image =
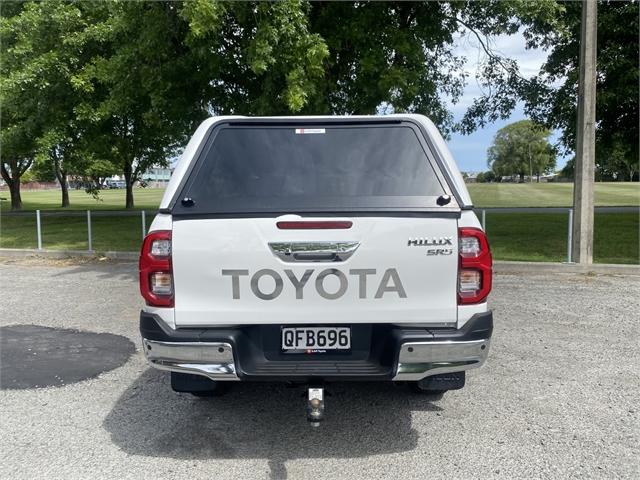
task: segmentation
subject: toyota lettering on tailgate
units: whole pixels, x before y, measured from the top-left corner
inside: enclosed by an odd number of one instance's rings
[[[401,298],[407,297],[404,287],[396,269],[392,268],[386,269],[378,279],[377,269],[350,269],[347,274],[336,268],[328,268],[317,273],[313,282],[317,293],[323,298],[330,300],[335,300],[344,296],[349,287],[349,280],[358,282],[358,298],[367,299],[367,283],[368,279],[375,281],[376,288],[374,298],[379,300],[386,294],[394,294]],[[272,269],[261,269],[251,275],[248,269],[222,269],[222,275],[231,277],[231,289],[233,299],[240,299],[242,295],[246,295],[246,284],[243,288],[243,277],[249,277],[249,290],[258,298],[264,300],[274,300],[282,293],[284,286],[284,277],[295,288],[295,299],[303,299],[306,286],[314,275],[315,269],[307,269],[299,278],[291,269],[284,269],[284,276]],[[275,282],[272,291],[265,291],[260,287],[259,282],[262,277],[270,278]],[[325,280],[334,276],[339,287],[334,291],[328,291],[325,285]]]

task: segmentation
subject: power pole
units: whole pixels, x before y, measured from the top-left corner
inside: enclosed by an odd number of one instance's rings
[[[596,77],[597,0],[583,0],[582,5],[578,105],[578,114],[576,131],[577,137],[574,190],[574,216],[572,246],[572,261],[581,264],[593,264],[594,195],[595,141]]]

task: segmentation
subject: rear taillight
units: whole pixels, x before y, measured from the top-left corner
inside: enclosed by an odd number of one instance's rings
[[[174,299],[171,248],[171,231],[153,231],[146,236],[143,242],[139,262],[139,273],[140,291],[145,300],[148,305],[163,307],[174,307]]]
[[[459,229],[459,261],[458,284],[458,304],[472,304],[484,302],[491,291],[492,279],[492,258],[488,242],[485,233],[481,230],[476,228],[464,227]]]

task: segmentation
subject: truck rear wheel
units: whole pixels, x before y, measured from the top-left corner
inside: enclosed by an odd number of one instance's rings
[[[219,381],[215,381],[203,376],[183,373],[171,372],[171,385],[173,390],[177,392],[188,393],[200,398],[204,398],[217,397],[223,395],[229,391],[230,387],[229,382]]]
[[[426,389],[421,387],[419,382],[410,382],[409,384],[410,388],[413,392],[429,396],[441,398],[448,390],[436,389]]]
[[[194,396],[200,398],[205,398],[218,397],[223,395],[227,393],[230,389],[230,385],[228,385],[228,382],[212,382],[215,384],[215,388],[213,390],[199,391],[195,391],[189,392]]]

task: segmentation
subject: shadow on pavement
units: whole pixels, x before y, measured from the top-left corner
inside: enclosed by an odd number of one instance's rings
[[[412,427],[412,411],[440,411],[434,400],[390,383],[370,383],[332,384],[327,387],[326,418],[321,427],[313,429],[305,422],[305,388],[266,383],[236,383],[226,396],[210,399],[199,399],[187,394],[175,394],[170,387],[168,374],[150,369],[145,372],[125,391],[103,423],[116,445],[128,454],[150,456],[166,456],[178,459],[268,459],[272,478],[286,478],[285,462],[292,459],[305,458],[352,458],[414,450],[417,446],[418,434]]]
[[[78,273],[95,272],[98,279],[113,279],[134,281],[138,281],[138,268],[137,263],[131,262],[112,262],[108,261],[102,262],[98,260],[91,259],[91,261],[84,262],[78,265],[73,265],[73,268],[60,270],[52,276],[64,276],[78,274]]]

